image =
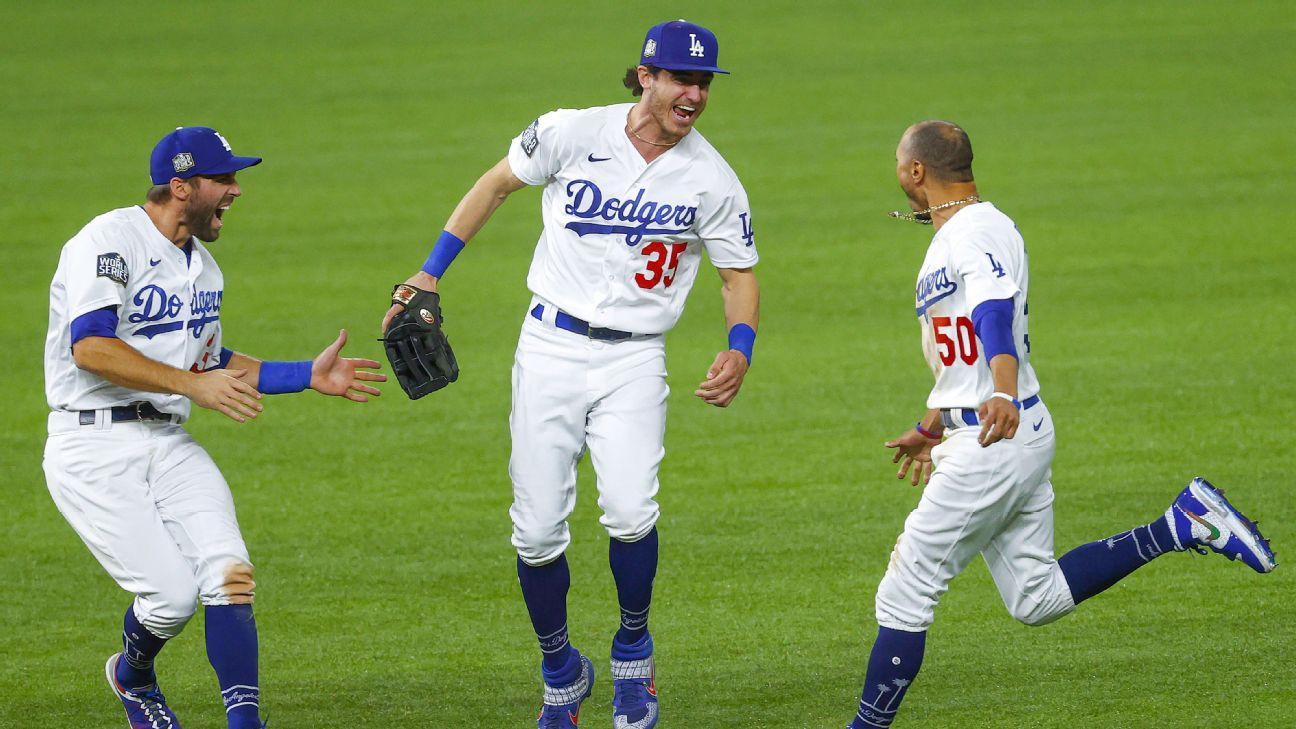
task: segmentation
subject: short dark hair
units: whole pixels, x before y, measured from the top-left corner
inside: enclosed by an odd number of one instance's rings
[[[972,182],[974,178],[972,169],[973,151],[967,132],[954,123],[940,120],[927,120],[914,125],[909,132],[907,150],[912,158],[922,162],[935,179],[946,182]]]
[[[628,68],[623,79],[623,85],[630,90],[633,96],[641,96],[644,90],[638,79],[637,66]],[[656,76],[661,69],[651,65],[646,66],[652,76]]]
[[[172,198],[169,182],[151,186],[146,194],[147,201],[154,204],[164,204]],[[200,179],[204,176],[196,175],[186,179],[195,189],[201,184]]]

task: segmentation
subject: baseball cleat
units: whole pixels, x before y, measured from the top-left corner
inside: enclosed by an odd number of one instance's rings
[[[1225,498],[1223,492],[1201,477],[1196,477],[1178,496],[1165,514],[1178,551],[1193,549],[1204,555],[1206,547],[1233,560],[1240,560],[1259,573],[1271,572],[1277,565],[1274,553],[1254,522],[1250,521]]]
[[[611,660],[611,674],[614,680],[613,709],[613,729],[651,729],[657,725],[658,715],[658,700],[655,682],[655,667],[653,657],[631,661]]]
[[[580,673],[577,679],[567,684],[557,687],[544,683],[544,702],[537,720],[537,729],[577,729],[581,703],[591,695],[594,678],[593,663],[586,657],[578,653],[580,664]]]
[[[167,705],[166,700],[156,684],[144,691],[131,691],[122,687],[117,680],[116,675],[117,662],[121,659],[121,653],[116,653],[109,658],[105,667],[107,681],[124,706],[131,729],[180,729],[180,724],[175,715]]]

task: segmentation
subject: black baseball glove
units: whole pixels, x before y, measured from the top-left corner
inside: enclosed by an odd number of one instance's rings
[[[437,293],[423,290],[404,284],[397,284],[393,290],[392,303],[404,306],[404,310],[394,315],[382,341],[394,373],[404,391],[413,400],[440,389],[457,380],[459,368],[447,337],[442,329],[443,319]]]

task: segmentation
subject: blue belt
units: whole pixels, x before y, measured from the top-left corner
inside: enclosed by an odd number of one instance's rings
[[[618,341],[632,338],[634,334],[630,332],[600,327],[591,327],[588,322],[559,310],[555,314],[554,323],[557,327],[594,340],[611,341]],[[544,304],[537,304],[530,312],[533,317],[538,320],[543,320]]]
[[[955,428],[969,426],[975,426],[979,424],[976,410],[967,408],[949,408],[940,410],[941,422],[945,428]],[[1021,409],[1026,410],[1041,402],[1039,395],[1035,395],[1021,402]]]

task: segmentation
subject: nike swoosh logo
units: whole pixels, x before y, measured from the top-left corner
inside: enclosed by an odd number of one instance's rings
[[[150,266],[154,266],[158,265],[161,261],[161,259],[150,259]]]
[[[611,159],[611,157],[595,157],[592,153],[587,156],[587,160],[590,162],[597,162],[606,161]]]
[[[1039,422],[1033,424],[1033,427],[1034,431],[1039,431],[1044,421],[1042,418]]]
[[[1218,528],[1197,514],[1187,510],[1183,510],[1186,516],[1209,530],[1208,541],[1215,541],[1222,535]]]

